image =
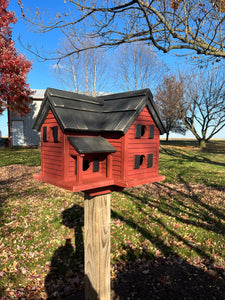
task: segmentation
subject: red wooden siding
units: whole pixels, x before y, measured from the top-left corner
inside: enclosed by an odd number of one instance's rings
[[[63,170],[63,134],[57,123],[57,122],[51,111],[49,111],[49,113],[42,127],[41,150],[41,164],[42,174],[45,176],[56,179],[56,180],[62,178]],[[52,128],[55,126],[59,127],[58,128],[58,143],[54,143],[53,132]],[[47,142],[43,142],[43,128],[46,127],[47,129]]]
[[[154,125],[155,125],[153,120],[147,108],[144,108],[136,120],[132,125],[126,134],[127,146],[126,153],[128,153],[127,163],[127,167],[125,167],[126,173],[126,180],[140,179],[152,176],[158,176],[158,168],[159,136],[159,132],[158,127],[154,126],[154,138],[152,139],[149,138],[149,125]],[[141,124],[145,126],[145,130],[144,135],[139,138],[136,138],[136,124]],[[144,155],[144,160],[141,166],[137,169],[134,168],[135,160],[135,155]],[[148,154],[153,154],[153,163],[152,167],[148,168],[147,166],[148,160]]]
[[[123,165],[122,160],[122,144],[123,136],[114,134],[115,135],[104,135],[104,136],[108,141],[117,151],[114,153],[112,153],[112,175],[113,179],[118,180],[120,180],[122,175],[122,169]]]
[[[106,165],[106,161],[107,155],[105,154],[99,154],[95,153],[97,154],[85,154],[83,157],[84,160],[88,160],[89,162],[89,167],[86,171],[82,171],[82,178],[85,182],[86,179],[95,178],[97,181],[97,178],[106,178],[106,174],[107,170]],[[72,181],[76,182],[75,167],[75,157],[79,155],[74,148],[69,142],[67,138],[69,136],[74,136],[74,134],[69,134],[65,135],[65,167],[64,171],[66,175],[66,180],[68,181]],[[99,171],[97,172],[93,172],[93,160],[95,159],[99,159]],[[81,133],[77,133],[76,136],[98,136],[93,134],[89,134],[85,135]]]

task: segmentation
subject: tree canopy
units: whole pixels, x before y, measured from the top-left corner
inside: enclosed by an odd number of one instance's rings
[[[26,82],[26,75],[30,71],[31,63],[23,55],[18,53],[14,46],[11,36],[11,31],[9,25],[16,22],[15,14],[11,11],[7,11],[8,4],[8,0],[0,0],[0,114],[7,108],[14,112],[20,114],[24,114],[29,112],[29,107],[31,91],[28,84]]]
[[[157,86],[155,98],[158,107],[160,112],[160,115],[163,121],[166,131],[166,140],[168,141],[169,136],[170,132],[174,132],[178,133],[185,134],[186,130],[187,130],[182,122],[181,117],[181,111],[183,111],[185,106],[184,99],[184,85],[182,80],[178,80],[175,76],[171,76],[167,75],[163,79],[161,83]]]
[[[198,55],[202,54],[211,56],[218,59],[225,56],[224,40],[225,38],[225,0],[208,0],[204,1],[200,0],[159,0],[149,0],[145,1],[141,0],[123,1],[116,0],[100,1],[102,2],[85,0],[81,1],[69,0],[71,9],[74,8],[74,13],[59,12],[55,18],[46,23],[40,17],[39,11],[35,16],[31,15],[30,18],[24,12],[22,1],[18,1],[22,10],[23,16],[32,23],[38,26],[43,33],[55,29],[60,29],[69,37],[73,37],[99,38],[98,44],[91,46],[89,45],[81,47],[77,46],[72,52],[67,54],[77,53],[88,48],[99,47],[113,47],[122,44],[142,41],[152,45],[158,49],[166,53],[172,50],[181,50],[186,49],[194,52]]]

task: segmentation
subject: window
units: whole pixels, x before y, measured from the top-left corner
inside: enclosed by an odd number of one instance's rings
[[[45,125],[43,128],[43,142],[48,142],[47,137],[47,128]]]
[[[141,165],[143,165],[145,158],[145,156],[143,155],[135,155],[134,165],[134,169],[139,169]]]
[[[143,137],[146,131],[146,126],[138,123],[136,125],[136,138],[141,139],[139,138]]]
[[[83,171],[87,171],[89,169],[90,165],[90,164],[89,160],[85,159],[83,159]]]
[[[147,127],[146,126],[139,123],[137,123],[136,126],[136,138],[139,139],[144,136],[147,131]],[[151,139],[155,138],[154,137],[154,125],[152,124],[150,125],[149,126],[149,134],[148,138]]]
[[[54,126],[53,128],[52,126],[52,131],[54,143],[58,143],[58,126]]]
[[[73,157],[75,161],[75,175],[77,175],[77,157],[75,157],[77,156]]]

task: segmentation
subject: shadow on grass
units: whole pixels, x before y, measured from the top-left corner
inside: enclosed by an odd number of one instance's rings
[[[218,235],[225,236],[225,228],[224,224],[225,220],[225,215],[223,209],[204,203],[201,199],[201,195],[196,194],[190,184],[186,183],[184,190],[180,190],[175,187],[171,188],[170,186],[163,183],[155,183],[154,185],[158,188],[160,201],[155,200],[154,197],[150,198],[151,193],[150,186],[146,185],[143,192],[140,196],[138,190],[134,188],[123,192],[133,200],[133,204],[140,210],[144,216],[147,213],[141,207],[140,203],[156,209],[161,213],[161,217],[147,216],[150,222],[156,223],[172,236],[186,245],[189,249],[194,251],[204,258],[213,263],[214,259],[213,256],[204,251],[204,245],[201,247],[193,244],[193,242],[186,239],[175,230],[168,226],[166,222],[162,220],[162,216],[165,216],[166,218],[171,217],[183,224],[194,226],[196,228],[200,228],[217,234]],[[165,245],[161,242],[161,246],[157,244],[156,246],[161,248],[163,254],[168,255],[167,251],[165,252]],[[131,227],[134,228],[131,223]]]
[[[146,185],[143,196],[139,195],[136,188],[125,190],[124,194],[128,196],[132,202],[140,211],[148,219],[149,223],[156,223],[175,239],[181,242],[200,256],[204,261],[204,265],[195,266],[186,261],[181,259],[178,247],[177,249],[165,243],[164,239],[160,235],[156,236],[151,230],[147,230],[143,224],[136,221],[129,216],[112,209],[111,214],[112,218],[121,221],[140,234],[144,240],[148,240],[160,251],[161,255],[155,256],[146,250],[142,252],[141,256],[137,257],[137,251],[125,243],[123,247],[127,254],[115,263],[112,268],[117,270],[117,275],[112,280],[111,299],[115,300],[120,299],[133,299],[137,300],[160,299],[222,299],[225,292],[225,269],[213,266],[214,259],[213,256],[204,250],[204,247],[192,244],[189,240],[172,228],[160,218],[156,216],[147,215],[142,206],[153,206],[168,217],[172,217],[185,224],[190,224],[208,230],[213,230],[217,233],[223,234],[224,230],[220,223],[215,223],[215,219],[209,213],[216,214],[224,218],[223,213],[207,204],[203,203],[199,197],[193,193],[193,203],[197,203],[199,208],[192,207],[192,209],[186,204],[178,197],[174,206],[171,202],[166,204],[166,199],[161,199],[164,204],[160,203],[149,197],[148,192],[148,188]],[[50,272],[46,278],[46,289],[48,292],[49,299],[64,299],[68,300],[77,299],[81,300],[84,299],[84,272],[83,267],[84,263],[83,258],[84,249],[83,238],[83,209],[79,206],[75,205],[71,208],[66,210],[62,213],[62,223],[69,228],[74,228],[75,240],[75,250],[70,240],[66,241],[64,246],[59,248],[54,254],[52,259]],[[180,197],[190,197],[189,193],[173,189]],[[158,182],[156,185],[159,189],[169,193],[168,187]],[[185,211],[192,220],[187,219],[180,217]],[[91,299],[98,299],[95,291],[91,289],[93,293]],[[202,223],[196,222],[201,218]],[[211,228],[210,222],[214,224]],[[191,189],[191,185],[187,188]],[[63,283],[61,287],[59,283]]]
[[[187,155],[189,154],[182,151],[181,153],[180,149],[173,149],[162,147],[161,148],[161,152],[166,154],[166,155],[174,157],[178,160],[183,160],[189,162],[193,162],[202,163],[225,167],[225,163],[214,161],[208,158],[204,157],[200,157],[199,154],[199,152],[197,152],[198,154],[194,155],[193,154]],[[183,149],[186,151],[187,151],[185,148]],[[218,152],[217,154],[219,154]]]
[[[113,295],[110,299],[126,299],[141,300],[158,299],[162,300],[187,299],[216,299],[220,300],[223,296],[225,291],[223,275],[221,270],[217,269],[213,269],[206,271],[191,265],[187,262],[183,261],[171,261],[166,260],[158,262],[152,262],[146,261],[144,265],[135,267],[137,268],[127,270],[126,266],[119,274],[117,280],[112,283]]]

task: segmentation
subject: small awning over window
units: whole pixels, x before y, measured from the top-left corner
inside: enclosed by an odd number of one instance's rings
[[[116,150],[105,138],[101,137],[68,137],[68,139],[70,143],[75,149],[79,154],[96,153],[111,153],[116,152]]]

